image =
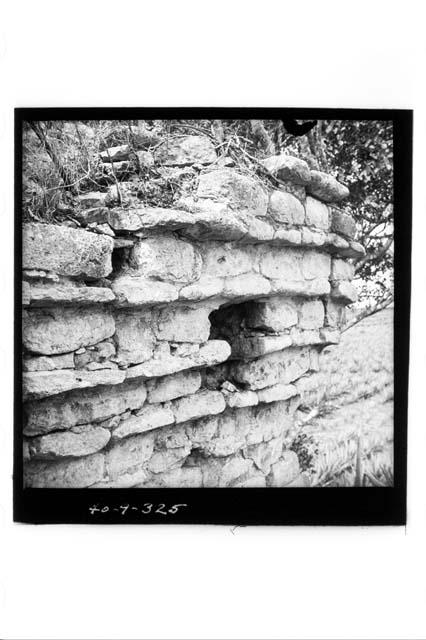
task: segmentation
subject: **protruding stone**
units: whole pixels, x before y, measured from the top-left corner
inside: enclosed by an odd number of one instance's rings
[[[226,405],[224,397],[222,393],[215,391],[201,391],[195,394],[181,398],[172,402],[172,409],[177,423],[193,420],[206,415],[214,415],[220,413],[225,409]]]
[[[340,281],[332,287],[332,297],[344,301],[347,305],[357,301],[357,291],[355,287],[352,283],[344,281]]]
[[[167,166],[181,166],[197,164],[210,164],[216,161],[217,156],[213,145],[209,138],[203,136],[191,135],[169,138],[156,149],[155,154],[156,161]]]
[[[282,180],[301,185],[305,185],[309,183],[311,173],[309,167],[306,162],[298,158],[285,154],[281,154],[276,156],[272,156],[260,162],[268,172]]]
[[[44,461],[34,460],[25,464],[24,469],[24,485],[29,488],[82,488],[87,487],[102,479],[104,470],[104,456],[100,453],[97,453],[76,459],[66,459],[58,461]]]
[[[109,384],[114,385],[122,383],[125,378],[125,372],[114,369],[104,369],[97,371],[68,370],[25,372],[23,375],[23,400],[29,399],[33,400],[63,393],[75,389],[81,389]]]
[[[111,260],[113,242],[111,238],[103,235],[98,235],[79,229],[74,229],[63,226],[30,223],[23,226],[23,269],[39,269],[53,271],[61,275],[70,276],[81,276],[89,278],[99,278],[107,275],[112,271]]]
[[[241,212],[246,212],[258,216],[262,216],[266,215],[268,198],[266,192],[258,181],[248,176],[240,174],[232,169],[219,169],[201,175],[197,192],[198,198],[207,198],[217,202],[226,202],[231,209]]]
[[[250,307],[246,321],[247,326],[252,328],[261,329],[279,332],[284,330],[296,324],[298,319],[296,305],[286,298],[272,297],[271,298],[254,302]]]
[[[114,335],[114,340],[117,347],[117,357],[120,363],[129,364],[136,364],[150,359],[153,354],[155,342],[155,338],[152,327],[152,313],[149,311],[127,311],[119,310],[115,314],[116,331]]]
[[[147,381],[147,401],[150,403],[157,403],[164,402],[195,393],[201,387],[201,376],[199,371],[188,371],[169,376],[162,377],[154,380]]]
[[[297,394],[297,390],[294,385],[290,385],[279,383],[272,386],[262,389],[257,392],[258,402],[261,403],[269,403],[286,400],[293,396]]]
[[[60,303],[65,305],[78,304],[82,304],[86,305],[108,303],[114,300],[115,296],[111,289],[104,287],[81,286],[71,283],[60,283],[56,284],[44,283],[30,284],[26,283],[28,287],[28,296],[26,305],[37,306],[46,306]]]
[[[275,222],[291,225],[302,225],[305,220],[305,211],[303,206],[299,200],[293,195],[287,192],[280,190],[273,190],[269,196],[268,214]]]
[[[347,187],[340,183],[331,175],[318,171],[312,170],[310,181],[307,185],[306,189],[309,194],[325,202],[337,202],[346,198],[349,196],[349,191]]]
[[[236,381],[246,385],[253,390],[261,389],[279,383],[287,384],[295,380],[300,377],[310,369],[309,348],[295,348],[291,347],[283,351],[280,351],[265,355],[246,363],[236,363],[232,365],[232,375]]]
[[[132,436],[119,441],[105,453],[105,465],[108,478],[112,479],[116,478],[125,472],[127,473],[136,471],[146,463],[151,458],[154,448],[154,432],[149,432],[142,434]]]
[[[36,402],[30,402],[25,406],[26,422],[24,433],[29,436],[41,434],[56,430],[63,430],[81,424],[85,424],[103,421],[123,413],[127,410],[133,410],[141,408],[146,398],[146,390],[143,382],[134,380],[122,383],[113,387],[105,386],[69,392],[40,400]]]
[[[143,276],[138,276],[131,274],[117,277],[113,282],[112,288],[116,298],[115,306],[120,307],[141,307],[170,302],[177,300],[179,295],[179,289],[175,286],[169,283],[148,279]]]
[[[23,361],[23,370],[28,372],[45,371],[51,371],[59,369],[74,369],[74,356],[71,352],[66,354],[57,356],[43,356],[31,358],[25,358]]]
[[[331,230],[336,233],[340,234],[350,239],[354,239],[356,235],[356,224],[353,218],[343,212],[333,209],[331,213]]]
[[[334,281],[345,280],[352,280],[354,276],[354,266],[346,260],[336,258],[332,259],[331,266],[331,271],[330,280]]]
[[[23,343],[26,349],[34,353],[49,355],[65,353],[75,350],[83,346],[92,345],[113,335],[115,328],[115,322],[110,312],[101,308],[79,308],[56,307],[48,309],[35,309],[23,312]]]
[[[315,329],[323,326],[324,320],[324,306],[322,301],[317,300],[313,301],[309,301],[305,302],[301,305],[300,312],[299,329]]]
[[[307,197],[305,206],[306,212],[306,225],[315,227],[319,229],[328,230],[330,226],[329,211],[328,207],[322,202],[311,197]]]
[[[259,356],[277,351],[280,351],[292,345],[292,338],[288,335],[279,335],[277,336],[237,336],[232,342],[232,353],[233,357],[247,360],[259,357]]]
[[[192,245],[172,236],[158,236],[160,237],[149,238],[139,241],[131,251],[131,264],[135,271],[146,277],[174,284],[190,284],[199,278],[201,271],[201,259]]]
[[[114,430],[113,435],[117,438],[123,438],[137,433],[141,433],[175,423],[174,415],[170,408],[160,405],[147,405],[138,411],[138,415],[132,416],[120,423]]]
[[[27,440],[29,455],[30,459],[54,459],[66,457],[76,457],[85,456],[97,452],[104,448],[110,439],[111,435],[109,430],[96,426],[87,425],[82,427],[74,427],[67,431],[56,432],[33,438]]]
[[[207,342],[210,332],[210,328],[209,314],[212,309],[201,306],[193,308],[180,306],[172,308],[171,307],[160,310],[153,330],[158,340],[166,340],[172,342],[203,343]]]

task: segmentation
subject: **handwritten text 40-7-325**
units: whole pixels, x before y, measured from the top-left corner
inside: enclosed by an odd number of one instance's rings
[[[173,504],[168,506],[164,503],[160,503],[156,504],[147,502],[139,506],[132,505],[127,503],[117,506],[94,504],[88,508],[91,515],[99,514],[116,513],[123,516],[130,512],[139,513],[143,515],[156,514],[160,514],[164,516],[177,514],[180,509],[189,506],[186,504]]]

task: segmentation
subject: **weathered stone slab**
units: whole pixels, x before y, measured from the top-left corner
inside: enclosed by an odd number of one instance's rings
[[[268,197],[266,192],[258,181],[248,176],[239,174],[234,169],[221,169],[200,175],[197,193],[198,198],[203,198],[210,199],[217,202],[226,202],[230,208],[242,212],[246,212],[258,216],[266,216]]]
[[[215,202],[209,199],[195,199],[191,197],[184,197],[179,200],[178,205],[192,214],[192,225],[185,228],[185,235],[195,239],[204,241],[209,240],[219,240],[228,241],[240,240],[247,234],[248,230],[244,213],[238,210],[234,211],[229,208],[226,201]]]
[[[276,189],[271,192],[269,197],[268,214],[275,222],[291,225],[302,225],[305,220],[305,210],[299,199],[287,192]]]
[[[48,309],[35,309],[23,312],[23,343],[26,349],[32,352],[48,355],[70,352],[84,346],[95,344],[113,335],[115,328],[115,323],[112,315],[108,310],[100,308],[91,308],[81,309],[56,307]]]
[[[232,352],[232,356],[237,358],[248,359],[256,358],[262,355],[282,350],[292,345],[292,338],[288,335],[279,335],[277,336],[238,336],[231,342]]]
[[[113,302],[115,296],[111,289],[104,287],[86,287],[73,285],[70,283],[46,284],[42,283],[34,284],[30,284],[26,283],[28,288],[28,296],[26,305],[41,306],[46,306],[59,303],[64,304],[92,304]]]
[[[202,277],[195,283],[182,288],[179,292],[179,300],[196,301],[207,299],[221,294],[224,288],[224,280],[220,278],[206,276]]]
[[[297,394],[297,388],[293,385],[289,385],[281,383],[257,391],[258,403],[270,403],[280,401],[284,401]]]
[[[332,281],[347,280],[352,280],[354,276],[354,266],[346,260],[334,258],[331,264],[331,273],[330,278]]]
[[[356,224],[354,220],[351,216],[344,213],[335,209],[332,209],[331,216],[331,230],[336,233],[344,236],[350,239],[354,239],[356,235]]]
[[[272,279],[284,279],[290,281],[303,281],[301,267],[302,251],[290,248],[272,247],[262,247],[260,255],[260,271],[262,275]]]
[[[205,136],[193,135],[182,136],[169,138],[155,150],[155,158],[158,163],[168,166],[182,166],[196,164],[212,164],[217,158],[215,149],[209,138]]]
[[[300,314],[298,327],[301,329],[315,329],[323,326],[324,322],[324,306],[321,300],[316,300],[314,301],[308,301],[303,303],[300,308]]]
[[[200,278],[201,268],[201,259],[199,255],[191,244],[171,236],[164,235],[140,240],[132,249],[130,262],[135,271],[146,278],[150,278],[174,284],[189,284]]]
[[[163,309],[159,312],[154,325],[153,330],[158,340],[165,340],[173,342],[202,343],[207,342],[210,332],[210,326],[209,315],[211,308],[201,306],[189,307],[180,306],[172,308],[171,307]]]
[[[274,244],[286,246],[297,246],[301,244],[302,240],[302,236],[301,231],[294,229],[290,229],[280,228],[275,231],[273,240]]]
[[[103,421],[123,413],[127,410],[133,410],[141,408],[145,401],[146,391],[144,384],[139,381],[127,381],[113,387],[107,386],[68,392],[63,394],[43,399],[39,401],[27,403],[24,408],[26,415],[26,425],[23,432],[27,435],[36,435],[46,433],[55,430],[63,430],[81,424],[85,424]]]
[[[267,478],[267,486],[274,487],[283,487],[295,479],[300,474],[300,469],[297,454],[292,451],[288,450],[283,452],[281,459],[272,465],[270,473]]]
[[[340,304],[332,300],[327,300],[325,306],[325,325],[332,328],[335,327],[339,328],[345,324],[346,320],[346,314],[345,305],[342,303]]]
[[[87,349],[83,348],[74,353],[74,358],[75,368],[80,369],[95,364],[106,363],[111,358],[115,356],[116,352],[115,346],[112,339],[103,341]],[[111,368],[116,368],[116,364]],[[108,363],[112,365],[114,363]]]
[[[270,293],[271,289],[271,283],[264,277],[256,273],[252,273],[250,274],[244,274],[232,277],[226,278],[225,277],[222,295],[227,298],[231,299],[240,300],[248,299],[259,296],[264,296]]]
[[[209,277],[222,278],[244,274],[251,272],[253,268],[253,263],[255,260],[255,252],[249,247],[242,247],[235,243],[230,243],[208,242],[203,245],[200,250],[203,261],[203,277]]]
[[[32,438],[26,440],[28,452],[30,459],[54,459],[66,457],[77,457],[84,456],[95,453],[104,448],[110,439],[111,435],[108,429],[100,427],[87,425],[83,427],[74,427],[67,431],[56,432],[42,436]]]
[[[282,331],[296,324],[298,320],[296,304],[286,298],[273,297],[268,299],[254,302],[250,307],[246,321],[247,326],[258,329],[262,329],[274,331]]]
[[[119,476],[125,472],[128,473],[134,471],[143,466],[152,456],[154,449],[154,436],[152,432],[142,434],[129,437],[119,441],[105,453],[105,467],[109,479],[113,479]]]
[[[201,391],[189,396],[183,397],[173,401],[171,407],[177,423],[189,421],[208,415],[214,415],[220,413],[225,409],[226,405],[224,397],[219,391]]]
[[[325,202],[337,202],[346,198],[349,196],[349,191],[347,187],[337,181],[333,176],[319,171],[311,170],[311,175],[310,180],[306,187],[308,193],[313,196]]]
[[[304,348],[300,349],[291,347],[283,351],[275,352],[245,363],[236,363],[231,365],[232,375],[236,381],[246,385],[253,390],[261,389],[279,383],[283,383],[287,384],[293,381],[308,371],[310,367],[309,348]]]
[[[319,229],[328,230],[330,226],[330,221],[329,210],[327,206],[322,202],[316,199],[311,197],[307,197],[305,206],[306,212],[306,223],[307,225],[315,227]]]
[[[114,338],[117,349],[117,358],[121,364],[134,364],[146,361],[152,357],[155,343],[155,337],[152,328],[152,313],[149,311],[124,311],[120,310],[115,313],[115,318],[116,330]]]
[[[34,460],[25,464],[24,469],[24,486],[31,488],[82,488],[87,487],[102,479],[104,470],[104,456],[100,452],[77,459],[68,459],[57,461],[44,461]]]
[[[51,371],[59,369],[74,369],[74,356],[71,352],[66,354],[57,356],[43,356],[31,358],[25,358],[23,361],[23,370],[28,372],[45,371]]]
[[[117,369],[105,369],[94,371],[68,370],[43,371],[29,372],[23,373],[23,400],[32,400],[39,399],[58,394],[74,389],[80,389],[102,385],[114,385],[122,383],[125,378],[125,372]]]
[[[205,345],[201,346],[198,352],[185,357],[175,356],[166,356],[157,359],[153,359],[141,364],[129,368],[126,373],[126,378],[150,378],[163,376],[179,372],[186,369],[197,368],[201,368],[218,364],[227,360],[231,353],[231,348],[228,343],[222,340],[209,340]]]
[[[175,423],[174,415],[170,408],[160,405],[148,405],[139,410],[137,415],[129,418],[123,421],[114,429],[113,434],[115,438],[124,438],[132,434],[141,433]]]
[[[305,185],[309,183],[311,174],[309,167],[306,162],[298,158],[285,154],[281,154],[276,156],[272,156],[260,162],[268,172],[284,181],[288,181],[294,183],[294,184]]]
[[[302,269],[303,277],[308,280],[319,278],[324,278],[328,279],[329,277],[331,265],[331,257],[327,254],[314,251],[307,251],[303,253],[302,264]]]
[[[111,258],[113,246],[112,239],[104,235],[98,235],[79,229],[75,229],[63,226],[29,223],[23,225],[23,269],[39,269],[53,271],[61,275],[72,276],[84,276],[88,278],[100,278],[108,275],[112,271]]]
[[[143,276],[138,276],[133,273],[128,275],[118,276],[111,285],[116,298],[115,306],[120,307],[139,307],[170,302],[177,300],[179,295],[179,291],[177,287],[169,283],[148,279]]]
[[[234,394],[225,395],[226,402],[228,407],[237,409],[238,408],[253,406],[258,404],[258,397],[255,391],[248,391],[235,392]]]
[[[355,287],[352,283],[344,281],[339,281],[332,286],[332,297],[344,301],[347,305],[357,301],[357,291]]]
[[[157,403],[164,402],[188,395],[196,393],[201,385],[201,375],[199,371],[188,371],[169,376],[147,381],[147,402],[152,403]]]

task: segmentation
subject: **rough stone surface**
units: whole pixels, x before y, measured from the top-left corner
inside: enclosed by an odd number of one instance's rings
[[[167,308],[159,312],[154,331],[158,340],[165,340],[173,342],[183,342],[206,343],[209,337],[210,331],[209,313],[211,309],[200,306],[195,308],[183,307]]]
[[[323,326],[324,320],[324,306],[321,301],[317,300],[318,301],[308,301],[303,303],[300,309],[300,318],[298,326],[302,329],[315,329]]]
[[[309,349],[305,348],[290,348],[263,356],[255,360],[245,363],[237,363],[231,367],[234,379],[243,384],[248,385],[249,389],[256,390],[261,389],[279,383],[283,383],[287,384],[300,377],[310,369]]]
[[[318,171],[312,170],[311,173],[310,181],[307,185],[306,189],[309,194],[325,202],[337,202],[349,197],[349,192],[348,188],[340,183],[331,175]]]
[[[268,208],[268,215],[277,222],[292,225],[302,225],[305,221],[305,211],[303,206],[299,200],[294,196],[287,192],[279,190],[275,190],[270,194]]]
[[[95,426],[86,425],[82,427],[74,427],[67,431],[60,432],[56,432],[42,436],[32,438],[27,440],[28,449],[30,458],[45,459],[53,459],[67,457],[76,457],[85,456],[96,452],[104,448],[110,439],[111,435],[109,430]]]
[[[82,304],[89,305],[112,302],[116,297],[110,288],[87,286],[79,286],[70,283],[46,284],[45,283],[31,284],[26,283],[28,299],[25,305],[40,306],[52,306],[52,304],[61,304],[72,305]]]
[[[110,479],[114,479],[124,472],[128,473],[136,470],[151,458],[154,448],[154,437],[153,433],[147,433],[129,437],[119,441],[105,453],[105,466],[107,475]]]
[[[169,425],[174,423],[174,415],[170,408],[160,405],[147,405],[138,411],[137,415],[129,418],[121,422],[114,430],[113,434],[115,438],[123,438],[133,434],[149,431],[164,426]]]
[[[167,166],[182,166],[194,164],[210,164],[216,161],[217,156],[213,145],[209,138],[204,136],[188,135],[171,138],[157,148],[155,153],[156,161]]]
[[[115,385],[124,381],[125,377],[125,372],[112,369],[104,369],[96,371],[74,371],[69,369],[65,370],[44,371],[28,372],[23,374],[23,399],[39,399],[58,394],[74,389],[80,389],[102,385]]]
[[[175,400],[172,404],[172,409],[177,423],[193,420],[206,415],[212,415],[220,413],[224,410],[226,405],[224,397],[220,392],[212,391],[199,391],[198,393]]]
[[[260,163],[273,175],[284,181],[288,180],[295,184],[305,185],[309,183],[311,174],[310,170],[306,162],[297,158],[284,154],[270,157]]]
[[[352,283],[344,281],[340,281],[332,287],[332,294],[333,298],[339,299],[348,304],[356,302],[357,298],[357,292],[355,287]]]
[[[169,376],[162,377],[147,381],[147,402],[154,403],[166,402],[180,397],[196,393],[199,389],[201,385],[201,375],[199,371],[188,371]]]
[[[256,216],[265,216],[267,209],[268,196],[259,182],[247,176],[239,174],[230,169],[220,169],[201,175],[197,192],[198,198],[207,198],[217,202],[221,202],[225,201],[231,209],[235,209],[241,212],[245,212],[250,213]]]
[[[112,239],[102,235],[97,235],[81,230],[62,226],[28,223],[23,226],[23,269],[42,269],[55,272],[61,275],[70,276],[81,276],[89,278],[99,278],[109,275],[112,269],[111,258],[113,243]]]
[[[101,480],[103,476],[104,466],[104,456],[100,452],[95,454],[75,459],[70,459],[58,461],[42,461],[36,460],[26,463],[24,470],[24,481],[26,487],[33,488],[82,488],[87,487]]]
[[[60,354],[75,350],[83,346],[92,345],[113,335],[115,330],[114,320],[110,312],[101,308],[80,309],[56,307],[47,309],[36,309],[23,312],[23,344],[30,352],[48,355]]]
[[[117,349],[117,358],[121,363],[128,364],[133,364],[143,362],[151,358],[153,354],[155,342],[155,337],[152,328],[152,314],[148,311],[144,312],[138,311],[116,311],[115,318],[116,330],[114,335],[114,339]]]
[[[191,244],[170,236],[162,236],[140,240],[132,250],[131,263],[136,271],[145,277],[153,278],[173,284],[190,284],[200,276],[201,259]]]
[[[356,223],[352,217],[340,211],[333,209],[331,217],[331,230],[336,233],[344,236],[351,239],[354,239],[356,234]]]
[[[51,371],[61,369],[70,369],[74,368],[74,357],[72,353],[67,353],[67,354],[56,356],[43,356],[23,359],[23,370],[28,372],[45,371]]]
[[[328,230],[330,225],[329,216],[329,210],[327,206],[323,203],[316,199],[311,197],[307,197],[305,206],[306,212],[306,223],[307,225],[315,227],[319,229]]]
[[[267,300],[257,302],[252,305],[249,312],[247,320],[247,325],[253,328],[275,331],[282,331],[297,324],[298,318],[296,305],[292,301],[287,298],[274,297]]]

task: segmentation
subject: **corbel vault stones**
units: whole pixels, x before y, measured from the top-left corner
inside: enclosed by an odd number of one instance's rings
[[[355,223],[339,206],[349,191],[331,176],[312,170],[301,160],[283,154],[263,161],[265,171],[280,179],[280,188],[219,162],[212,141],[201,136],[177,136],[166,144],[160,141],[155,153],[139,149],[142,161],[165,171],[189,171],[196,178],[192,192],[185,191],[173,208],[145,207],[130,194],[118,208],[111,190],[84,195],[76,217],[89,226],[78,229],[35,223],[23,225],[23,310],[24,466],[26,487],[229,487],[304,486],[296,454],[286,448],[286,436],[292,427],[302,388],[319,366],[319,353],[324,346],[338,341],[346,304],[355,300],[351,259],[363,255],[364,250],[355,240]],[[101,161],[127,179],[132,170],[129,146],[123,145],[101,153]]]

